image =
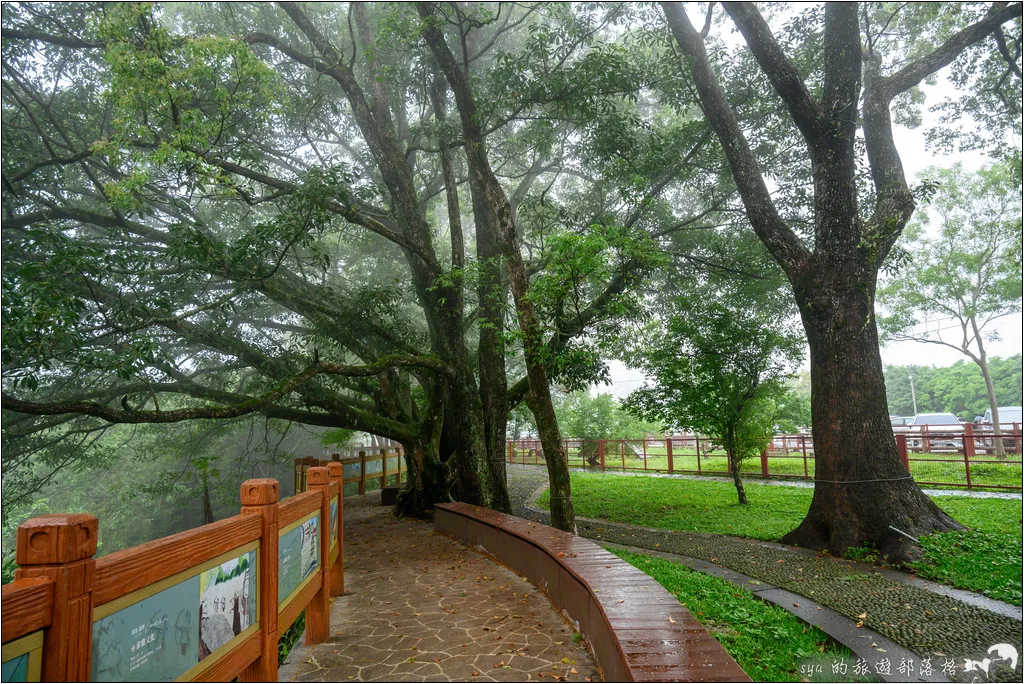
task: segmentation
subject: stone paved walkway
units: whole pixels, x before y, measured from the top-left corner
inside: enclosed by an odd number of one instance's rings
[[[626,524],[577,518],[579,534],[595,540],[651,549],[708,561],[815,600],[840,614],[857,621],[922,656],[932,656],[937,663],[947,656],[956,656],[962,669],[964,656],[982,659],[991,644],[1010,643],[1022,653],[1021,621],[895,579],[871,567],[780,545],[726,536],[645,528]],[[508,471],[509,490],[515,515],[546,522],[546,513],[529,506],[530,498],[546,485],[546,474],[533,469],[511,467]],[[1019,675],[999,669],[990,673],[990,681],[1019,681]]]
[[[538,589],[493,560],[433,531],[433,525],[426,521],[394,518],[389,507],[381,507],[379,493],[344,499],[346,595],[332,602],[330,641],[312,648],[298,647],[280,669],[280,681],[586,681],[599,679],[592,659],[584,647],[573,642],[573,630]]]

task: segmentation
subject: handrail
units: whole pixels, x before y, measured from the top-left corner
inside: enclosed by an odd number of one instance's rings
[[[351,447],[347,449],[358,449],[358,455],[342,458],[340,453],[333,453],[330,460],[317,459],[312,457],[294,459],[294,484],[296,493],[306,490],[306,474],[311,467],[325,466],[331,463],[337,463],[343,466],[359,465],[359,471],[357,475],[343,478],[339,484],[356,484],[358,495],[365,494],[367,481],[379,480],[381,490],[387,485],[387,479],[394,474],[396,484],[400,485],[407,472],[407,465],[402,447],[376,447],[377,451],[373,451],[374,447]],[[397,459],[396,469],[389,469],[387,465],[391,458]],[[379,470],[375,465],[379,463]]]
[[[242,514],[94,559],[99,521],[85,514],[39,516],[25,522],[18,528],[15,581],[3,587],[3,663],[25,681],[136,681],[150,679],[193,681],[277,681],[277,637],[305,610],[307,644],[321,643],[329,637],[329,598],[344,594],[342,464],[309,467],[304,474],[310,490],[279,502],[279,482],[268,479],[247,480],[241,487]]]
[[[2,586],[2,630],[4,642],[14,640],[51,625],[54,597],[54,583],[50,579],[40,577],[21,579]]]
[[[260,527],[258,521],[246,516],[235,516],[230,518],[112,553],[96,560],[96,576],[93,587],[93,606],[97,607],[195,566],[245,544],[260,539]]]

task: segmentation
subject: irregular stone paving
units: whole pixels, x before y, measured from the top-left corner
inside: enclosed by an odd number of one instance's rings
[[[1019,653],[1023,652],[1021,623],[1014,619],[897,581],[875,571],[865,572],[863,567],[828,556],[793,551],[780,546],[727,536],[645,528],[622,523],[577,519],[579,535],[593,539],[657,550],[706,560],[813,599],[854,620],[862,620],[863,624],[923,656],[932,656],[934,664],[948,657],[957,659],[957,677],[963,675],[964,656],[981,661],[990,646],[1000,643],[1012,644]],[[508,468],[509,491],[515,515],[546,522],[546,513],[531,507],[528,503],[535,493],[546,485],[546,474],[525,468]],[[988,681],[1020,681],[1020,674],[1015,674],[1006,667],[993,664]]]
[[[380,507],[380,494],[346,498],[344,515],[346,595],[334,600],[331,612],[331,640],[310,649],[298,649],[281,670],[282,681],[581,681],[600,680],[592,659],[582,644],[573,643],[573,630],[539,590],[492,559],[434,532],[432,522],[394,518],[391,507]]]

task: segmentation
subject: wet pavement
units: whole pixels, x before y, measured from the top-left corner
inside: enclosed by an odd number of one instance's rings
[[[991,611],[900,579],[891,573],[866,565],[777,544],[726,536],[647,528],[608,521],[577,518],[579,533],[598,542],[604,541],[704,560],[755,579],[809,598],[856,623],[860,623],[921,656],[931,656],[938,662],[955,655],[962,670],[964,655],[981,660],[990,646],[1000,643],[1010,643],[1021,653],[1022,647],[1020,618]],[[514,514],[546,523],[546,513],[532,505],[536,495],[547,486],[546,473],[535,468],[510,466],[508,481]],[[1003,680],[1007,675],[1018,682],[1020,676],[999,667],[990,672],[989,681]]]
[[[298,646],[279,671],[279,680],[303,682],[390,681],[572,681],[599,680],[592,658],[583,646],[574,642],[572,628],[535,587],[490,558],[435,532],[430,521],[394,518],[391,507],[380,507],[380,493],[345,498],[345,561],[346,595],[332,601],[330,641],[311,648]]]

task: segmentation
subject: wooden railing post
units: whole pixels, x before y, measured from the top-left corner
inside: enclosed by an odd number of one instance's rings
[[[327,467],[311,467],[307,474],[308,491],[318,491],[321,495],[319,537],[321,550],[320,555],[321,561],[319,570],[322,580],[320,589],[316,592],[306,609],[305,643],[310,646],[328,641],[330,633],[330,577],[327,567],[329,563],[331,538],[329,533],[330,515],[329,505],[330,487],[330,475]]]
[[[907,434],[897,434],[895,436],[898,452],[901,460],[908,473],[910,473],[909,456],[907,442]]]
[[[92,557],[97,549],[98,520],[94,516],[83,514],[44,516],[30,519],[20,525],[17,531],[16,561],[20,567],[15,572],[15,579],[44,578],[54,581],[54,596],[52,622],[46,630],[41,673],[42,680],[62,682],[89,681],[92,644],[92,589],[95,572],[95,561]]]
[[[673,450],[673,445],[671,435],[667,436],[665,441],[667,458],[667,467],[668,473],[673,473],[674,469]]]
[[[761,450],[760,456],[761,464],[761,475],[763,479],[767,479],[769,477],[768,454],[767,448]]]
[[[342,463],[332,462],[327,466],[331,482],[337,482],[338,488],[338,535],[337,540],[339,551],[339,555],[331,569],[330,576],[330,597],[340,596],[344,594],[344,529],[343,482],[344,478]]]
[[[599,440],[599,457],[600,465],[602,472],[605,470],[605,446],[606,444],[604,439]]]
[[[383,490],[386,485],[386,476],[387,466],[388,450],[385,448],[380,449],[381,463],[380,488]]]
[[[278,677],[278,543],[278,515],[279,483],[272,478],[249,479],[240,486],[241,515],[257,515],[263,518],[258,561],[259,619],[262,642],[260,656],[239,675],[239,680],[245,682],[258,682],[277,681]]]
[[[366,466],[366,451],[359,451],[359,458],[360,474],[357,486],[357,494],[361,495],[365,494]]]

